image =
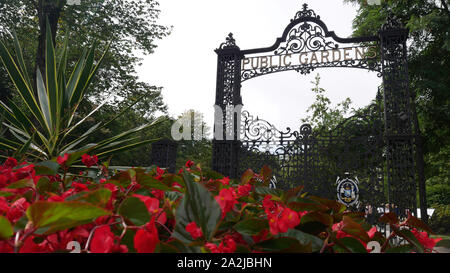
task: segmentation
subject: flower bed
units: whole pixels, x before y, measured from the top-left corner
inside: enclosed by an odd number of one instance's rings
[[[101,177],[91,176],[88,170],[75,174],[68,171],[75,159],[68,154],[55,160],[36,164],[20,163],[10,157],[0,168],[0,252],[89,252],[96,253],[129,252],[147,253],[158,252],[210,252],[214,253],[289,252],[303,253],[312,252],[431,252],[438,240],[429,238],[431,230],[417,218],[410,216],[401,223],[392,212],[382,216],[380,222],[390,225],[393,232],[388,238],[366,223],[363,214],[347,211],[345,206],[335,201],[312,196],[302,192],[302,187],[286,191],[268,188],[271,172],[268,168],[263,168],[259,174],[248,169],[239,181],[231,180],[216,173],[203,171],[190,160],[177,174],[170,174],[157,167],[149,169],[134,168],[111,175],[105,166],[99,164],[96,156],[82,155],[82,162],[88,167],[97,165],[101,171]],[[406,243],[400,247],[389,242],[396,237],[402,237]]]

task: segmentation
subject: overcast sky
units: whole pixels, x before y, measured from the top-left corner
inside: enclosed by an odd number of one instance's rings
[[[205,122],[212,127],[214,116],[214,110],[217,61],[217,56],[214,51],[225,39],[228,33],[232,32],[240,49],[247,49],[271,46],[282,33],[297,11],[301,9],[303,3],[308,3],[328,26],[329,30],[334,30],[339,37],[349,37],[352,32],[352,21],[356,14],[356,6],[344,4],[342,0],[181,0],[159,0],[161,12],[160,23],[173,26],[173,33],[157,43],[158,47],[154,54],[145,57],[142,66],[138,68],[141,80],[163,87],[164,100],[169,108],[169,114],[174,117],[189,109],[196,109],[205,115]],[[348,97],[352,99],[354,108],[367,105],[375,96],[381,81],[374,72],[357,69],[326,68],[317,70],[306,76],[293,71],[272,74],[244,82],[241,91],[245,110],[276,125],[279,130],[289,126],[293,128],[299,128],[301,124],[300,119],[305,117],[307,108],[315,101],[311,82],[318,72],[322,78],[321,85],[332,102],[336,104]]]

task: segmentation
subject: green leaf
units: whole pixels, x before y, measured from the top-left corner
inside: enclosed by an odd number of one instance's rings
[[[35,99],[32,89],[25,80],[23,75],[17,66],[13,58],[3,42],[0,42],[0,57],[12,81],[23,101],[28,108],[42,125],[46,124],[45,123],[42,117],[42,114],[38,105]]]
[[[350,237],[345,237],[338,240],[339,244],[336,244],[342,247],[342,245],[346,247],[344,248],[347,252],[350,251],[350,253],[367,253],[367,251],[363,244],[358,240],[356,238]]]
[[[194,182],[191,174],[183,171],[183,176],[186,186],[186,193],[181,203],[177,209],[175,218],[176,222],[176,225],[172,236],[185,243],[189,243],[192,242],[192,236],[184,229],[189,223],[194,222],[201,228],[206,240],[210,241],[214,235],[216,228],[217,227],[221,217],[221,208],[209,191],[204,186]]]
[[[14,232],[17,232],[21,230],[24,230],[29,221],[26,215],[24,215],[15,223],[14,228]]]
[[[99,207],[83,202],[53,202],[39,201],[29,206],[27,210],[26,215],[36,228],[48,228],[45,232],[47,234],[62,230],[71,228],[91,222],[100,216],[111,215],[111,213]]]
[[[14,195],[14,193],[2,191],[0,191],[0,197],[8,197]]]
[[[66,198],[66,201],[70,201],[87,202],[97,206],[103,207],[107,204],[110,199],[112,193],[109,189],[103,188],[96,190],[87,192],[83,192],[70,196]]]
[[[249,169],[243,173],[241,177],[241,184],[243,185],[248,183],[254,176],[254,172],[250,169]]]
[[[281,197],[283,195],[283,191],[279,190],[280,189],[275,189],[267,187],[255,187],[255,191],[259,194],[264,195],[271,195]]]
[[[267,187],[268,187],[272,178],[273,178],[272,171],[267,165],[264,165],[261,170],[260,173],[260,174],[263,179],[263,185]]]
[[[17,34],[13,29],[12,33],[14,41],[14,46],[17,57],[17,62],[24,78],[26,82],[29,86],[31,86],[31,82],[26,68],[25,63],[22,52],[22,49],[17,36]]]
[[[410,230],[404,229],[399,229],[395,228],[394,230],[396,234],[402,237],[407,240],[410,244],[414,246],[414,247],[418,253],[422,253],[424,252],[424,248],[423,246],[414,235]]]
[[[14,233],[13,234],[13,229],[11,224],[7,218],[3,216],[0,216],[0,240],[9,239]]]
[[[136,182],[141,185],[148,188],[152,189],[156,189],[166,191],[171,191],[172,189],[161,181],[158,180],[149,175],[138,173],[136,176]]]
[[[259,234],[262,230],[267,229],[269,228],[267,220],[266,220],[254,218],[252,219],[248,219],[241,221],[234,226],[234,229],[238,232],[243,235],[255,235]]]
[[[52,115],[50,107],[51,103],[46,89],[42,75],[38,67],[36,72],[37,76],[36,82],[37,86],[37,91],[41,110],[45,119],[46,125],[46,126],[50,132],[52,132],[54,128],[53,126]]]
[[[414,250],[414,246],[413,246],[410,244],[405,244],[407,245],[403,245],[395,247],[390,248],[385,251],[385,253],[410,253]]]
[[[323,240],[313,235],[294,229],[289,229],[287,232],[280,234],[277,235],[277,237],[288,237],[297,239],[301,245],[311,245],[312,251],[313,252],[321,251],[320,250],[323,245]]]
[[[49,128],[57,128],[61,114],[59,99],[60,94],[58,90],[59,85],[58,84],[57,66],[56,63],[57,59],[55,55],[55,49],[52,37],[50,25],[48,19],[46,22],[47,27],[46,36],[45,60],[46,74],[46,96],[47,94],[50,110],[50,115],[52,123]]]
[[[27,142],[22,145],[14,154],[13,157],[16,158],[21,158],[25,155],[33,141],[34,137],[34,133],[27,141]]]
[[[119,214],[127,219],[137,226],[141,226],[149,222],[150,220],[150,216],[148,210],[146,206],[139,198],[133,197],[129,197],[123,201],[118,210]]]
[[[332,225],[334,221],[333,218],[333,217],[328,214],[323,213],[319,212],[311,212],[301,217],[301,224],[303,224],[313,222],[317,222],[322,224],[327,227]]]
[[[41,177],[38,181],[36,185],[37,191],[38,189],[39,194],[43,195],[51,191],[51,185],[50,181],[48,177]]]
[[[259,243],[255,245],[255,247],[262,248],[262,251],[273,252],[280,252],[307,253],[311,253],[312,251],[311,245],[302,245],[299,241],[292,238],[282,237],[280,238],[275,238],[264,241]]]
[[[12,189],[16,189],[27,188],[27,187],[31,188],[35,188],[35,183],[34,185],[33,179],[25,178],[27,179],[22,179],[11,184],[7,186],[7,188]]]
[[[423,222],[419,219],[413,216],[414,215],[409,215],[405,223],[407,226],[415,228],[421,230],[425,231],[428,233],[433,233],[430,227]]]
[[[348,234],[356,237],[364,241],[364,242],[368,242],[370,239],[367,233],[360,224],[359,224],[352,220],[352,218],[344,215],[343,220],[343,224],[342,231]]]
[[[297,199],[293,199],[293,201],[288,203],[288,207],[294,210],[295,211],[308,211],[310,212],[315,211],[319,211],[323,212],[327,211],[328,207],[315,201],[304,198],[295,198]]]
[[[43,161],[43,162],[36,163],[34,168],[36,172],[36,175],[56,175],[58,172],[60,166],[57,162],[53,161]]]
[[[338,214],[342,213],[346,210],[346,206],[339,202],[334,200],[330,200],[328,199],[322,198],[315,196],[310,196],[309,198],[312,200],[316,201],[326,206],[333,211],[333,214]]]

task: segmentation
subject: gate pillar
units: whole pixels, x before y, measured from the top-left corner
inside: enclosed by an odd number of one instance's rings
[[[407,60],[407,49],[406,42],[408,35],[408,30],[402,27],[401,23],[394,16],[390,15],[387,21],[379,32],[381,44],[381,59],[383,72],[384,100],[385,132],[387,147],[386,153],[387,161],[387,171],[389,194],[390,211],[394,211],[400,216],[405,216],[408,210],[415,215],[417,206],[416,201],[417,186],[415,174],[414,147],[414,141],[415,137],[413,131],[412,107],[413,101],[410,93]]]
[[[218,56],[215,110],[214,135],[213,143],[212,166],[213,170],[231,178],[236,178],[238,175],[238,158],[240,143],[239,139],[240,131],[240,109],[242,105],[242,100],[240,92],[241,88],[241,62],[243,55],[236,43],[231,32],[226,39],[225,43],[221,44],[219,48],[215,50]]]

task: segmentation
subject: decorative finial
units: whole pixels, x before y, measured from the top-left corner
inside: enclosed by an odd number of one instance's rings
[[[233,36],[233,33],[229,33],[226,39],[226,42],[221,44],[219,48],[220,49],[226,49],[239,48],[236,44],[236,42]]]
[[[316,14],[311,8],[310,10],[307,3],[303,4],[303,9],[301,11],[297,12],[293,20],[290,21],[292,21],[296,20],[300,18],[309,17],[314,17],[318,19],[320,19],[320,16],[316,15]]]

